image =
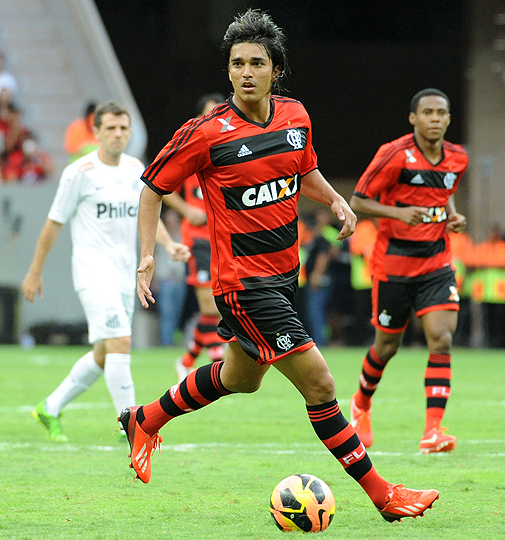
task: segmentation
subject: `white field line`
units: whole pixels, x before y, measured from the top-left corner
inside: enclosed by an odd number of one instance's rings
[[[112,403],[107,403],[71,403],[66,406],[64,410],[82,410],[105,409],[113,409]],[[10,406],[0,406],[0,413],[30,413],[34,409],[35,405]]]
[[[66,406],[64,410],[88,410],[113,408],[112,403],[105,402],[99,403],[78,402],[76,403],[71,403]],[[0,413],[30,413],[36,405],[32,405],[8,406],[0,406]],[[379,405],[382,403],[394,403],[402,401],[402,400],[395,398],[378,398],[373,402]],[[505,406],[505,400],[499,401],[498,400],[485,402],[486,406]],[[338,402],[340,406],[348,406],[350,401],[349,399],[339,399]],[[232,404],[233,400],[233,396],[231,396],[225,401]],[[481,404],[484,402],[480,401],[478,402]]]
[[[309,455],[326,455],[327,451],[316,443],[282,445],[274,443],[253,444],[233,443],[217,443],[211,443],[170,445],[162,444],[161,448],[166,452],[186,453],[197,452],[203,452],[211,450],[230,450],[241,453],[267,454],[272,455],[300,454]],[[94,445],[78,446],[70,444],[26,443],[10,443],[0,441],[0,452],[25,449],[51,453],[60,452],[72,453],[81,451],[104,452],[116,452],[127,453],[128,445],[118,442],[114,445]],[[424,460],[426,457],[420,452],[396,452],[368,451],[369,456],[391,456],[395,457],[414,456],[422,456]],[[504,443],[504,440],[483,441],[460,441],[462,445],[466,443],[471,444]],[[505,457],[505,452],[485,453],[485,457]],[[440,452],[437,456],[448,458],[451,454]]]

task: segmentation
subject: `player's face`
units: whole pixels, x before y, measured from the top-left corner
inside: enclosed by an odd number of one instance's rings
[[[103,115],[101,119],[101,124],[99,128],[93,127],[95,135],[100,144],[101,149],[112,156],[118,156],[124,151],[131,135],[131,129],[129,116],[127,114],[117,115],[108,112]]]
[[[258,44],[245,42],[233,45],[231,49],[228,67],[229,78],[233,86],[235,97],[241,102],[245,104],[254,104],[269,98],[271,90],[272,83],[277,78],[278,72],[274,67],[265,47]]]
[[[410,123],[414,126],[415,135],[433,143],[442,140],[450,123],[450,115],[447,100],[441,96],[433,95],[431,96],[423,96],[419,101],[416,114],[410,112],[409,119]]]

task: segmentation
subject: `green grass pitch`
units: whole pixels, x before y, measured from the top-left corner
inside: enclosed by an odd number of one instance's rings
[[[453,391],[443,423],[460,442],[453,454],[421,455],[417,449],[423,428],[425,403],[423,381],[427,350],[402,348],[387,369],[374,399],[373,422],[375,441],[369,452],[376,469],[388,480],[418,489],[437,488],[442,494],[424,517],[390,524],[383,520],[360,487],[348,476],[315,436],[307,417],[302,396],[273,368],[267,373],[262,388],[253,395],[230,395],[202,410],[174,420],[160,431],[164,439],[160,453],[153,456],[153,478],[148,485],[133,480],[134,472],[128,467],[127,444],[119,440],[114,412],[103,378],[64,410],[61,423],[71,443],[59,445],[46,440],[44,428],[30,417],[32,407],[55,388],[86,348],[38,346],[28,351],[15,346],[0,346],[0,539],[24,540],[126,540],[208,540],[274,540],[282,537],[269,515],[269,493],[282,478],[294,473],[312,473],[327,482],[335,494],[337,508],[334,520],[322,537],[340,540],[395,539],[450,540],[484,538],[490,540],[505,539],[505,351],[455,350],[453,356]],[[139,404],[155,400],[177,381],[173,365],[181,348],[133,351],[132,369]],[[337,396],[345,415],[349,418],[349,399],[356,388],[365,348],[339,348],[323,350],[337,384]],[[302,533],[287,533],[296,538]]]

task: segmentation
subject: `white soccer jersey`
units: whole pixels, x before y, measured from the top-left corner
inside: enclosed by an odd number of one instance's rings
[[[137,221],[140,192],[143,186],[140,177],[144,169],[143,164],[136,158],[123,154],[119,166],[109,166],[100,161],[96,150],[69,165],[64,169],[48,218],[60,223],[70,222],[73,249],[72,258],[72,267],[74,287],[76,291],[88,288],[106,289],[113,288],[130,293],[135,287],[137,259],[136,255]]]

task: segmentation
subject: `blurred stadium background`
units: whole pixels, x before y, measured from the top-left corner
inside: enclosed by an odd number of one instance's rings
[[[505,2],[494,0],[398,1],[380,3],[369,0],[278,0],[250,2],[239,0],[95,0],[0,0],[0,47],[6,54],[8,68],[19,81],[18,103],[27,123],[39,134],[42,146],[52,154],[58,168],[52,180],[40,186],[0,185],[0,342],[18,341],[31,325],[50,321],[79,328],[84,317],[71,283],[68,227],[63,232],[46,265],[44,273],[46,300],[32,305],[17,298],[17,290],[29,264],[38,233],[44,221],[61,171],[68,161],[63,149],[63,132],[70,121],[81,114],[85,101],[113,98],[125,104],[133,114],[134,134],[128,152],[148,162],[186,119],[194,114],[195,99],[204,92],[219,91],[228,94],[230,88],[219,46],[222,36],[233,16],[251,6],[269,10],[277,24],[287,30],[291,74],[287,86],[290,95],[302,101],[312,116],[315,143],[322,172],[347,196],[379,145],[411,130],[407,120],[410,98],[421,88],[433,86],[444,90],[451,97],[453,118],[447,139],[466,145],[472,164],[457,196],[458,208],[469,217],[469,230],[476,241],[482,240],[493,222],[505,224],[502,208],[505,192],[502,172],[505,168]],[[137,347],[150,344],[152,329],[148,315],[136,317]]]

